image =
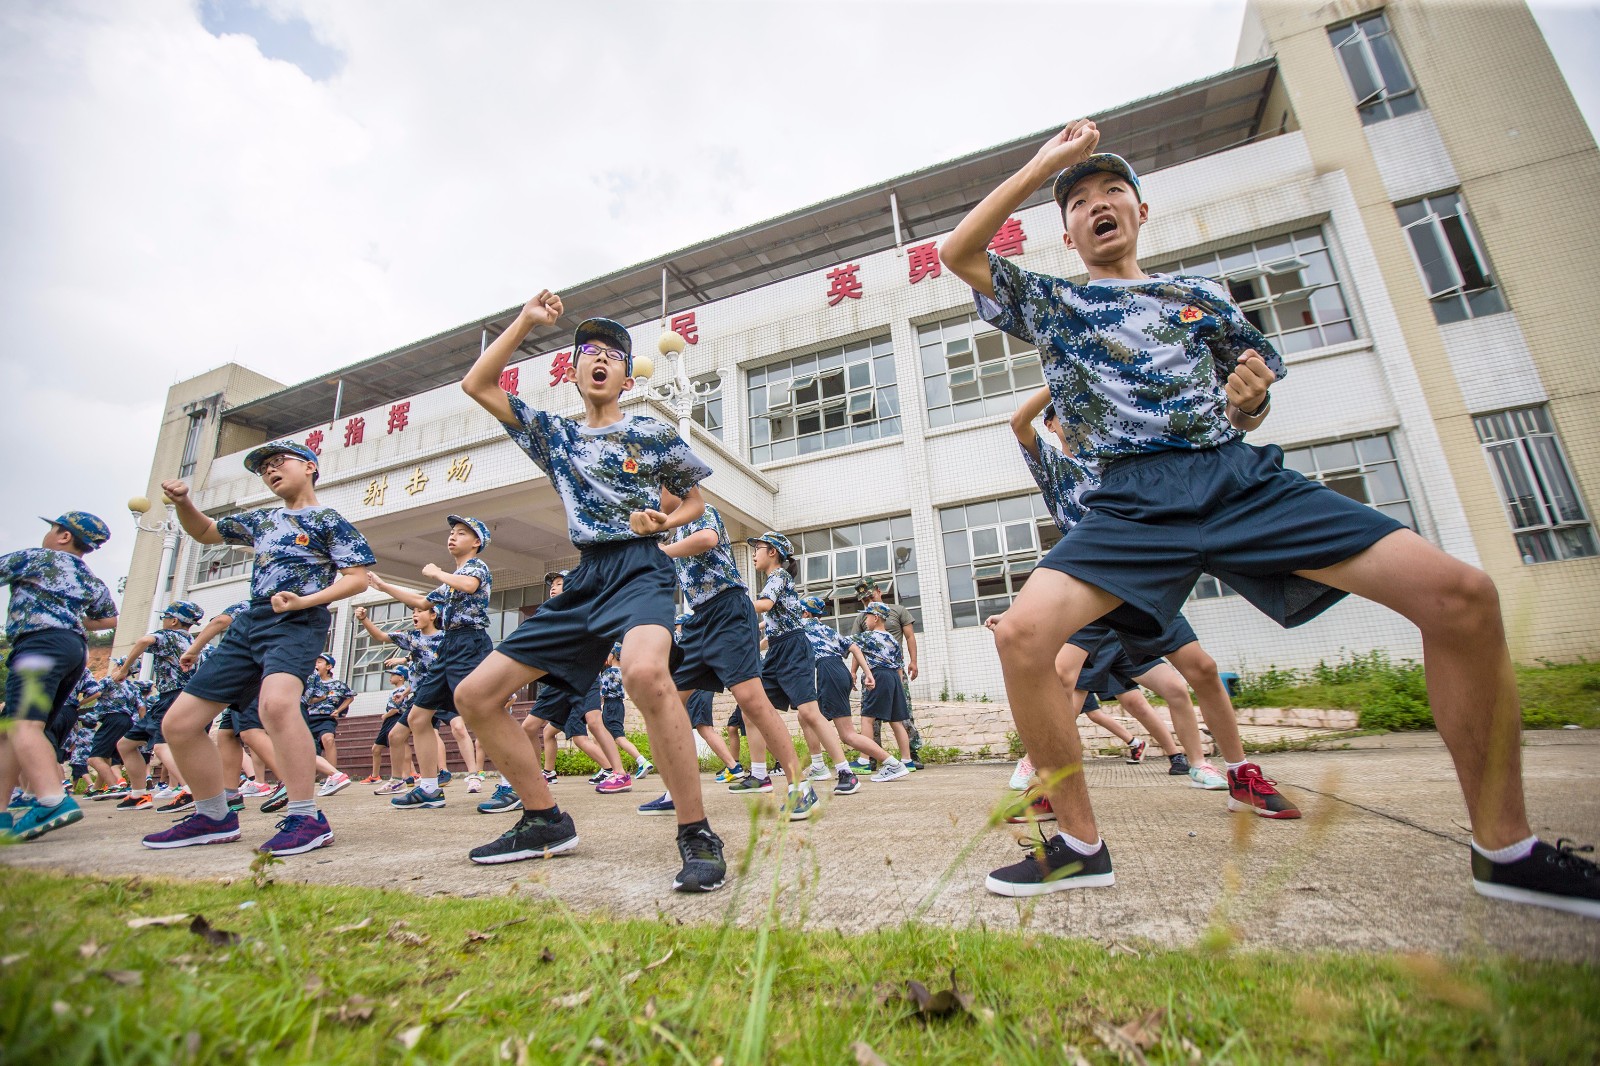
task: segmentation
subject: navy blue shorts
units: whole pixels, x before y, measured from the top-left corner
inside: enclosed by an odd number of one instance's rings
[[[1214,574],[1283,627],[1301,626],[1347,595],[1326,585],[1294,575],[1294,571],[1323,568],[1351,558],[1405,526],[1378,511],[1282,467],[1282,450],[1275,446],[1253,446],[1237,440],[1212,449],[1155,452],[1114,461],[1105,468],[1100,486],[1083,497],[1089,512],[1040,562],[1040,566],[1067,573],[1124,601],[1102,620],[1139,638],[1156,638],[1177,615],[1200,573]]]
[[[256,698],[263,677],[285,672],[302,681],[314,672],[315,659],[323,652],[331,620],[330,611],[321,606],[277,614],[266,600],[252,600],[248,609],[236,616],[216,650],[198,667],[185,687],[187,693],[205,701],[223,704],[240,704]]]
[[[901,682],[898,671],[884,667],[874,667],[872,672],[876,683],[874,687],[863,691],[861,699],[861,713],[863,717],[889,722],[903,722],[909,719],[904,702],[900,697]]]
[[[456,711],[453,695],[455,688],[495,649],[492,640],[483,628],[472,627],[446,630],[439,657],[418,685],[413,704],[418,707]]]
[[[132,716],[122,712],[102,713],[90,749],[90,757],[110,760],[118,756],[116,743],[125,736],[133,721]]]
[[[145,716],[134,724],[124,735],[127,739],[154,744],[165,743],[162,725],[165,715],[184,690],[173,690],[158,697],[148,710]]]
[[[1101,623],[1094,623],[1074,635],[1069,642],[1090,652],[1088,658],[1080,670],[1076,688],[1088,692],[1102,694],[1119,694],[1137,687],[1133,679],[1152,669],[1162,661],[1159,657],[1151,658],[1136,658],[1128,653],[1123,642],[1113,630]]]
[[[259,714],[258,698],[252,698],[247,704],[230,706],[223,714],[218,728],[231,731],[237,736],[251,730],[265,730]]]
[[[65,629],[44,629],[21,634],[11,649],[7,661],[8,674],[5,683],[5,708],[0,710],[0,718],[47,722],[53,712],[62,707],[82,676],[86,659],[86,642],[84,637]],[[17,668],[19,660],[30,667],[25,674]],[[24,680],[36,682],[25,687]]]
[[[836,655],[828,655],[815,660],[815,672],[819,706],[823,717],[830,721],[850,718],[852,714],[851,705],[852,679],[844,660]]]
[[[582,547],[580,563],[567,574],[562,593],[548,600],[495,649],[521,664],[547,672],[544,684],[555,684],[581,696],[601,671],[612,646],[636,626],[659,625],[670,634],[675,626],[677,582],[672,562],[661,550],[655,538],[622,541]],[[675,664],[680,654],[675,646],[668,665]]]
[[[1118,637],[1129,658],[1136,664],[1148,664],[1152,665],[1190,643],[1198,642],[1197,636],[1188,620],[1180,613],[1165,627],[1160,635],[1154,638],[1141,638],[1132,634],[1119,632]]]
[[[433,727],[437,730],[444,728],[448,728],[451,723],[460,717],[459,712],[453,709],[442,709],[434,711],[431,720]]]
[[[1084,702],[1078,714],[1086,714],[1092,711],[1100,709],[1100,702],[1094,693],[1086,693]]]
[[[693,728],[712,727],[714,724],[713,717],[714,695],[711,691],[701,690],[694,690],[687,701],[687,710]]]
[[[607,731],[615,738],[626,736],[625,723],[626,713],[624,701],[620,699],[611,698],[603,700],[602,706],[602,722]]]
[[[402,723],[403,714],[395,714],[386,716],[373,742],[375,746],[388,747],[390,743],[390,736],[394,728]]]
[[[76,702],[68,702],[51,712],[44,729],[45,736],[57,753],[57,761],[66,761],[66,742],[81,715],[81,708]]]
[[[320,755],[320,743],[323,737],[336,734],[338,726],[337,719],[321,715],[313,716],[302,714]]]
[[[745,681],[762,677],[763,666],[760,652],[757,614],[745,588],[727,588],[699,606],[683,625],[678,643],[682,658],[672,677],[679,691],[721,691]]]
[[[728,728],[735,729],[742,733],[745,732],[745,727],[741,708],[736,705],[734,710],[729,719],[727,724]]]
[[[769,638],[767,654],[761,664],[761,676],[766,693],[777,710],[784,711],[818,700],[815,653],[804,631],[797,629]]]
[[[588,732],[583,713],[583,698],[553,684],[543,683],[538,687],[538,695],[530,714],[555,726],[568,737],[586,736]]]

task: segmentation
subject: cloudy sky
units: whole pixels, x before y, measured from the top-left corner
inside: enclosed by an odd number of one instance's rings
[[[1147,5],[1056,2],[601,2],[362,0],[8,0],[0,6],[0,360],[0,451],[6,456],[0,551],[38,543],[38,516],[86,507],[111,521],[114,540],[91,563],[109,583],[126,573],[134,536],[122,502],[144,486],[166,389],[174,382],[234,360],[288,384],[520,302],[540,287],[566,285],[834,195],[1231,67],[1244,0]],[[1600,5],[1540,2],[1534,9],[1593,128],[1600,124]],[[1113,14],[1129,51],[1071,47],[1075,34]]]

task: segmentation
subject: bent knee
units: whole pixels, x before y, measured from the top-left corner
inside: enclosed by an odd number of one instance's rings
[[[636,691],[652,690],[664,685],[672,687],[670,672],[665,661],[657,662],[647,661],[623,666],[621,671],[624,689],[631,694]]]
[[[1473,628],[1488,624],[1498,625],[1500,620],[1500,606],[1497,588],[1492,578],[1481,569],[1464,563],[1452,567],[1438,586],[1436,608],[1439,623],[1457,628]]]

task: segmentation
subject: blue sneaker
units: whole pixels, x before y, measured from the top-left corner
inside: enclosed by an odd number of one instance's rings
[[[22,840],[33,840],[51,831],[82,820],[83,812],[72,796],[65,796],[61,802],[52,807],[42,807],[36,802],[16,819],[12,832],[13,837]]]
[[[849,763],[850,770],[858,775],[865,774],[869,775],[874,772],[874,765],[871,759],[859,756]]]
[[[638,806],[638,813],[645,816],[654,815],[668,815],[675,814],[675,805],[669,794],[664,793],[660,798]]]
[[[178,821],[166,830],[145,836],[142,842],[145,847],[158,850],[236,841],[240,838],[240,824],[236,813],[230,810],[226,818],[215,820],[197,812]]]
[[[740,780],[747,774],[741,763],[736,763],[733,767],[724,769],[716,774],[715,778],[715,782],[727,784]]]
[[[258,848],[259,852],[276,856],[300,854],[333,843],[333,834],[324,814],[320,810],[315,817],[304,815],[290,815],[277,824],[278,833]]]
[[[441,769],[438,775],[438,781],[441,788],[451,780],[453,776],[451,772],[445,769]]]
[[[442,808],[446,805],[444,796],[439,792],[431,793],[425,790],[422,785],[417,785],[407,792],[390,800],[391,805],[398,808],[417,809],[433,809]]]
[[[790,786],[783,809],[788,820],[793,821],[807,820],[818,802],[818,795],[810,784]]]
[[[514,788],[507,784],[502,783],[496,787],[489,800],[479,803],[476,808],[480,813],[489,814],[519,811],[523,809],[523,804]]]
[[[9,837],[14,824],[14,819],[12,814],[8,810],[0,813],[0,843]]]
[[[641,759],[632,775],[635,782],[643,780],[647,776],[656,769],[653,763],[646,759]]]

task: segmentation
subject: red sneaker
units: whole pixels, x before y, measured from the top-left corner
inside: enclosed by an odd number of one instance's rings
[[[1031,822],[1055,821],[1057,817],[1054,813],[1048,796],[1039,795],[1033,803],[1019,811],[1006,817],[1006,822],[1013,824],[1025,824]]]
[[[1283,819],[1299,819],[1302,813],[1274,787],[1276,782],[1265,777],[1257,765],[1246,762],[1237,769],[1228,771],[1229,797],[1228,806],[1230,811],[1249,811],[1266,818]]]

